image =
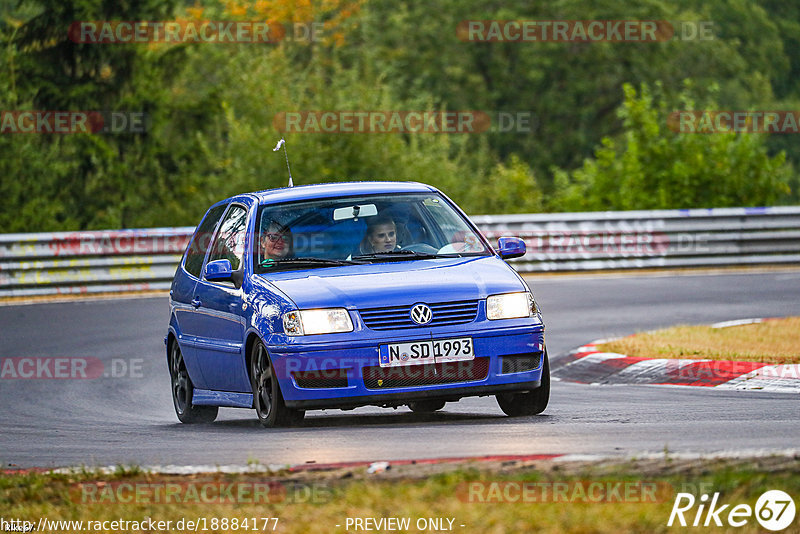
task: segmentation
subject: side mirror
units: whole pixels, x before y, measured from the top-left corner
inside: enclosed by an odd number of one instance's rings
[[[204,276],[207,281],[232,281],[232,277],[233,273],[231,264],[228,259],[219,259],[207,263],[204,270]]]
[[[526,255],[526,246],[523,240],[517,237],[500,237],[498,240],[498,252],[501,257],[505,259],[520,257]]]

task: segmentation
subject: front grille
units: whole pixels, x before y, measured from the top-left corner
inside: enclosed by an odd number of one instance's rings
[[[316,389],[323,388],[343,388],[348,386],[347,373],[347,369],[328,369],[324,370],[296,371],[291,374],[300,388]]]
[[[539,367],[541,362],[541,352],[536,352],[534,353],[527,353],[503,356],[501,357],[502,363],[501,374],[518,373],[533,370]]]
[[[419,325],[411,320],[410,312],[413,305],[397,306],[364,309],[359,311],[362,319],[367,327],[373,330],[393,330],[423,327],[431,327],[452,325],[468,323],[474,321],[477,315],[478,305],[478,300],[467,300],[428,304],[432,312],[432,320],[424,325]]]
[[[421,365],[415,365],[395,367],[386,367],[372,366],[363,368],[364,385],[369,389],[397,388],[444,384],[482,380],[488,376],[490,358],[482,357],[470,360]]]

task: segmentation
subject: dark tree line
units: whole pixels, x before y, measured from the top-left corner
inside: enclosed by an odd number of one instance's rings
[[[233,193],[285,185],[285,162],[270,150],[282,134],[276,128],[275,115],[295,110],[470,110],[531,116],[525,128],[494,129],[480,134],[290,133],[286,135],[296,183],[366,179],[416,180],[439,186],[472,213],[704,207],[798,202],[799,147],[794,135],[684,134],[668,127],[668,114],[681,109],[765,110],[800,109],[800,7],[776,0],[654,0],[636,5],[619,1],[488,2],[475,0],[291,2],[254,2],[150,0],[0,0],[0,110],[92,110],[146,115],[145,129],[104,134],[0,134],[0,225],[6,232],[187,225],[196,223],[208,203]],[[458,37],[457,25],[464,20],[594,20],[710,21],[714,38],[656,42],[468,42]],[[289,29],[288,38],[276,44],[137,43],[100,44],[73,42],[67,32],[74,21],[197,20],[265,20],[279,21]],[[292,24],[312,21],[325,25],[315,41],[296,38]]]

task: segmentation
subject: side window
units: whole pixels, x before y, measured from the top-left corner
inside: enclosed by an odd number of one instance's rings
[[[222,221],[211,249],[208,262],[221,259],[228,259],[233,270],[237,270],[241,265],[243,258],[246,233],[246,227],[247,213],[246,209],[237,205],[233,205],[229,210]]]
[[[192,242],[187,250],[184,265],[185,270],[199,279],[204,258],[212,237],[215,228],[226,207],[225,204],[212,208],[207,214],[196,230],[192,238]]]

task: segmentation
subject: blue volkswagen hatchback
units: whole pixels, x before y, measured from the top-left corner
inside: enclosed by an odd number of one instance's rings
[[[408,406],[415,412],[432,412],[461,397],[495,395],[502,411],[512,416],[542,413],[549,400],[550,379],[542,316],[524,280],[503,260],[526,254],[524,242],[514,237],[499,238],[496,251],[450,199],[433,187],[419,183],[361,182],[300,186],[239,195],[214,204],[198,226],[177,269],[170,293],[170,318],[166,343],[174,406],[180,422],[213,422],[220,407],[254,408],[262,425],[270,427],[301,422],[306,410],[330,408],[350,409],[366,405],[386,407]]]

